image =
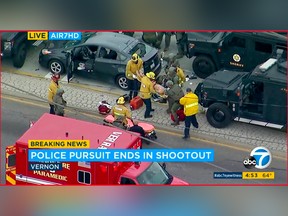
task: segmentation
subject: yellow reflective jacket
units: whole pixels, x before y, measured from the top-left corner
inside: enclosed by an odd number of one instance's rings
[[[126,118],[131,118],[131,113],[129,109],[124,105],[117,105],[119,104],[115,105],[112,109],[112,114],[115,120],[121,121],[122,122],[126,125],[128,123]]]
[[[51,80],[48,91],[48,98],[49,104],[53,104],[53,99],[57,92],[57,91],[60,87],[59,82],[58,84],[56,83],[52,80]]]
[[[151,93],[156,93],[155,88],[154,90],[154,85],[151,81],[147,76],[143,76],[145,77],[139,78],[139,79],[141,83],[140,92],[140,97],[143,99],[147,99],[151,98]]]
[[[195,94],[191,92],[192,93],[187,93],[185,96],[180,99],[179,103],[184,106],[184,113],[187,117],[188,116],[194,115],[198,113],[198,96]]]
[[[126,66],[126,72],[125,74],[127,79],[131,80],[135,79],[133,77],[133,73],[136,77],[137,76],[136,72],[143,68],[143,61],[140,57],[136,65],[132,60],[129,60]]]
[[[186,80],[185,77],[184,71],[179,67],[177,67],[177,75],[179,78],[179,84],[183,84],[185,81]]]

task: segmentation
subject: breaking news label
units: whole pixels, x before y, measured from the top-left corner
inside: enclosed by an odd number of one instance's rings
[[[28,149],[28,162],[43,162],[47,161],[64,162],[82,162],[86,161],[93,162],[133,162],[137,161],[146,162],[214,162],[214,149],[166,149],[165,150],[161,149],[142,149],[138,150],[134,149],[111,149],[113,150],[107,149],[103,150],[103,149],[71,150],[60,150]]]
[[[275,173],[273,172],[214,172],[213,175],[214,179],[244,179],[248,180],[259,179],[264,179],[271,180],[275,179]]]
[[[90,148],[90,140],[28,140],[28,147],[31,148],[54,148],[52,149],[58,148],[62,148],[60,149],[67,148]]]
[[[57,32],[39,31],[28,31],[27,34],[27,39],[30,40],[81,40],[82,38],[82,33],[80,32]]]

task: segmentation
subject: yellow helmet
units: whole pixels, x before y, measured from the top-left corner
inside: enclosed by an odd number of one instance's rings
[[[134,53],[131,58],[133,62],[134,62],[138,61],[139,57],[137,53]]]
[[[124,104],[125,102],[125,101],[124,97],[120,97],[117,101],[117,104]]]
[[[154,72],[150,72],[145,75],[150,79],[155,79],[155,73]]]

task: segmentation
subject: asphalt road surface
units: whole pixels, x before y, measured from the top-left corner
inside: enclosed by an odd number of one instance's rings
[[[148,147],[145,143],[143,148],[196,148],[214,149],[215,153],[215,161],[211,163],[167,163],[167,169],[171,174],[183,179],[192,184],[287,184],[286,171],[287,164],[286,157],[280,156],[273,156],[271,165],[266,170],[255,170],[257,169],[247,170],[243,165],[243,159],[247,157],[252,148],[232,145],[230,146],[219,143],[215,143],[193,138],[187,141],[181,139],[182,134],[179,134],[159,129],[156,129],[158,137],[157,143],[151,143]],[[15,143],[15,142],[29,127],[29,121],[31,120],[35,121],[44,113],[49,111],[47,104],[23,98],[5,95],[2,95],[2,121],[1,172],[1,182],[5,184],[5,147]],[[275,172],[275,180],[253,180],[231,179],[213,179],[213,172],[243,172],[246,171],[260,171]],[[102,122],[100,117],[82,113],[69,112],[66,114],[70,117],[98,123]]]

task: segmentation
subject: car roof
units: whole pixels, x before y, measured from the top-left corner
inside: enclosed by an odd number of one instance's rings
[[[127,47],[131,47],[127,52],[133,48],[138,42],[138,40],[134,38],[123,34],[110,32],[99,32],[94,36],[88,39],[84,44],[89,45],[95,45],[102,46],[106,48],[109,48],[114,49],[120,51],[127,49]]]

